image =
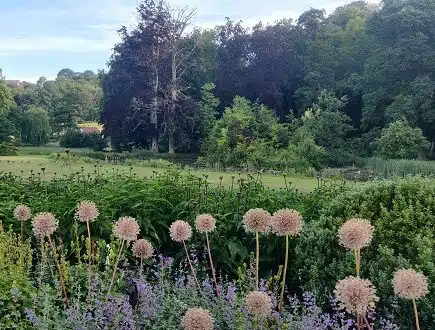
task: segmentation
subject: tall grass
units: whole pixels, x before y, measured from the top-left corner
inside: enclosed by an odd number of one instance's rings
[[[420,175],[427,176],[435,176],[435,161],[412,160],[402,159],[390,159],[374,158],[370,158],[365,160],[364,167],[372,170],[375,177],[380,178],[395,178],[399,177]]]

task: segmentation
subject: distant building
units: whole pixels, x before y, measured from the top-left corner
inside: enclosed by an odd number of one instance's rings
[[[24,88],[25,81],[15,80],[5,80],[5,83],[8,87],[13,88]]]
[[[89,134],[96,133],[101,134],[103,130],[103,125],[93,122],[86,122],[84,123],[78,124],[78,126],[80,130],[83,134]]]

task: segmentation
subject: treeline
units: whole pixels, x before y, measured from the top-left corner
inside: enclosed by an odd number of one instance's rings
[[[194,12],[187,9],[176,9],[161,1],[145,0],[138,7],[138,24],[132,31],[124,27],[119,31],[122,39],[115,47],[103,82],[104,98],[103,124],[115,147],[126,150],[132,146],[164,151],[197,152],[201,150],[208,155],[224,158],[229,165],[232,158],[242,159],[259,150],[269,158],[274,151],[285,149],[294,157],[297,149],[312,146],[315,160],[307,160],[314,166],[319,153],[330,154],[332,160],[342,153],[345,160],[350,155],[370,156],[385,149],[388,157],[414,157],[430,153],[429,143],[435,139],[435,2],[431,0],[384,0],[379,7],[359,1],[338,8],[327,17],[324,10],[312,9],[302,14],[297,20],[283,19],[271,25],[259,23],[250,29],[229,19],[225,25],[206,30],[189,28]],[[405,127],[404,133],[394,134],[398,126]],[[387,146],[387,137],[393,145]]]
[[[25,82],[24,86],[9,88],[6,79],[0,75],[0,142],[14,140],[19,140],[26,144],[40,145],[48,142],[50,136],[57,138],[67,130],[77,128],[77,124],[86,121],[99,121],[103,102],[102,98],[103,94],[100,84],[102,74],[96,74],[90,70],[82,72],[75,72],[69,69],[62,69],[58,74],[55,80],[51,81],[42,76],[35,84]]]

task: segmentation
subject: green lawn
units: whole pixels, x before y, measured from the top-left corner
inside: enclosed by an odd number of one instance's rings
[[[68,165],[62,161],[55,162],[54,159],[50,159],[47,155],[20,155],[16,156],[0,156],[0,172],[11,172],[14,174],[29,177],[32,171],[37,176],[48,179],[57,176],[67,175],[81,171],[92,174],[95,170],[95,163],[89,162],[82,160],[72,162]],[[190,170],[191,173],[199,176],[208,175],[207,180],[214,184],[219,184],[222,176],[222,183],[227,186],[231,185],[233,176],[236,181],[239,177],[239,173],[217,172],[218,171]],[[317,185],[317,179],[310,177],[298,177],[287,177],[287,183],[292,185],[301,191],[308,192],[313,190]],[[263,183],[267,186],[273,188],[285,188],[285,183],[283,175],[263,174],[261,178]],[[130,174],[130,166],[126,165],[114,165],[107,163],[101,162],[100,173],[121,173]],[[135,173],[140,177],[149,177],[153,175],[153,171],[160,173],[165,169],[139,166],[134,166],[131,173]],[[246,178],[247,174],[241,174],[240,178]],[[44,173],[41,169],[44,168]]]

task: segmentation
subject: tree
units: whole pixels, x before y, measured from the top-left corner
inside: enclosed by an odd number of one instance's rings
[[[182,115],[179,111],[182,111],[179,102],[180,97],[185,97],[182,79],[189,65],[189,59],[192,55],[196,47],[196,44],[187,49],[183,39],[186,30],[189,26],[196,11],[186,8],[172,10],[168,8],[170,14],[167,26],[167,45],[170,58],[171,68],[171,74],[168,86],[168,92],[170,95],[168,105],[164,110],[163,122],[168,135],[168,153],[174,153],[174,135],[177,129],[177,122]]]
[[[418,128],[412,128],[406,121],[398,120],[383,129],[380,138],[378,138],[376,144],[377,148],[377,152],[381,157],[398,159],[405,158],[416,158],[420,152],[424,152],[428,150],[429,146],[429,143],[422,133],[422,130]]]
[[[307,110],[302,118],[303,127],[314,137],[315,143],[328,149],[346,148],[346,141],[353,129],[350,117],[343,113],[343,110],[347,101],[346,96],[339,99],[334,96],[332,92],[328,91],[322,91],[313,107]]]
[[[49,138],[50,131],[50,127],[48,115],[47,111],[45,109],[36,107],[32,107],[25,112],[21,127],[21,137],[23,142],[34,145],[41,145],[47,143]]]
[[[7,115],[11,109],[14,105],[15,104],[11,90],[0,80],[0,114],[5,115]]]
[[[215,86],[213,83],[207,83],[202,86],[201,91],[201,98],[197,122],[198,122],[199,137],[200,141],[204,141],[216,122],[217,108],[220,102],[219,100],[213,93]]]

